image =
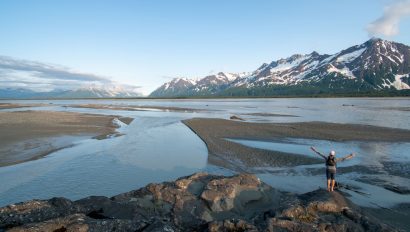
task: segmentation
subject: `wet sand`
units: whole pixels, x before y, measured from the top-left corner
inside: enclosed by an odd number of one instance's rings
[[[7,103],[0,103],[0,109],[9,109],[16,108],[31,107],[42,106],[45,104],[23,104]]]
[[[290,167],[299,165],[318,164],[324,162],[318,158],[313,158],[301,155],[266,150],[248,147],[226,140],[226,138],[262,140],[269,141],[273,141],[285,138],[301,138],[340,141],[375,141],[398,142],[410,142],[410,130],[405,130],[354,124],[343,124],[316,122],[286,123],[254,123],[237,121],[220,119],[195,118],[182,121],[206,143],[209,153],[208,159],[210,163],[237,171],[248,171],[256,167]]]
[[[182,112],[197,112],[204,111],[204,109],[185,108],[179,107],[154,106],[150,106],[142,105],[144,106],[132,105],[113,105],[93,104],[83,104],[81,105],[70,105],[67,107],[80,108],[103,109],[114,110],[138,111],[148,111],[157,110],[161,111]]]
[[[79,138],[92,137],[104,138],[111,134],[116,134],[115,129],[119,127],[112,122],[116,118],[128,125],[133,119],[120,117],[66,112],[36,111],[22,111],[20,112],[0,112],[0,126],[1,130],[0,139],[0,166],[6,166],[40,158],[52,152],[72,145],[72,142]]]

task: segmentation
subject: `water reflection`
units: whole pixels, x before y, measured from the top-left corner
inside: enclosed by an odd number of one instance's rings
[[[174,179],[206,168],[207,152],[205,144],[191,131],[175,118],[166,118],[162,120],[155,118],[136,118],[140,123],[133,122],[130,126],[121,128],[121,132],[127,135],[105,140],[98,140],[90,139],[79,142],[76,146],[58,151],[42,159],[11,166],[0,168],[0,175],[2,180],[6,180],[0,186],[0,205],[4,205],[34,198],[50,198],[56,196],[62,196],[72,199],[78,199],[90,195],[104,195],[109,196],[141,187],[152,182],[160,182]]]
[[[202,143],[197,136],[193,136],[191,131],[180,122],[169,121],[161,120],[161,124],[157,124],[158,119],[154,118],[139,118],[137,123],[132,124],[130,130],[135,132],[123,137],[118,147],[114,147],[115,153],[114,155],[119,162],[148,169],[157,170],[171,170],[177,167],[183,167],[193,169],[198,169],[206,167],[207,157],[206,145]]]

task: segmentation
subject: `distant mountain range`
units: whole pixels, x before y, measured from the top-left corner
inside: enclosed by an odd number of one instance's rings
[[[73,90],[56,90],[39,92],[24,88],[6,88],[0,89],[0,99],[19,99],[42,98],[121,98],[142,97],[141,93],[130,90],[123,89],[121,86],[112,86],[108,87],[100,86],[99,87],[93,86],[86,87],[80,88]]]
[[[10,57],[0,56],[0,98],[4,99],[39,98],[102,98],[137,97],[142,96],[137,86],[124,85],[103,77],[91,74],[77,72],[61,66],[32,61],[15,59]]]
[[[296,54],[288,58],[263,64],[253,72],[245,73],[231,73],[221,72],[215,75],[207,76],[201,79],[176,78],[164,84],[150,94],[149,97],[181,97],[204,96],[267,96],[290,95],[337,94],[353,94],[382,92],[409,93],[410,85],[410,47],[403,44],[379,39],[372,39],[360,45],[350,47],[333,55],[321,54],[315,52],[305,55]]]

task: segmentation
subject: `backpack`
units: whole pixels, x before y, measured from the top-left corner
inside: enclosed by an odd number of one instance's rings
[[[334,157],[332,158],[329,156],[328,156],[326,161],[326,165],[329,166],[335,166],[336,164],[335,158]]]

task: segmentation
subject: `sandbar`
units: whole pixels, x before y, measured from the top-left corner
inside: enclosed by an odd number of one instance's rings
[[[69,112],[39,111],[20,111],[18,112],[0,112],[0,166],[7,166],[35,159],[40,158],[52,152],[72,145],[72,142],[78,138],[90,137],[101,138],[107,137],[107,135],[115,134],[118,127],[113,121],[116,118],[128,125],[133,119],[107,115],[103,115],[85,114]]]
[[[208,158],[209,163],[231,169],[237,171],[250,171],[250,168],[261,167],[289,167],[301,165],[318,164],[324,162],[320,159],[302,155],[267,150],[248,147],[231,141],[226,140],[227,138],[260,140],[269,141],[276,141],[285,138],[296,138],[315,139],[337,141],[375,141],[398,142],[410,142],[410,131],[408,130],[353,124],[345,124],[318,122],[276,123],[257,123],[232,120],[205,118],[194,118],[182,121],[186,125],[204,141],[207,146],[209,155]]]

